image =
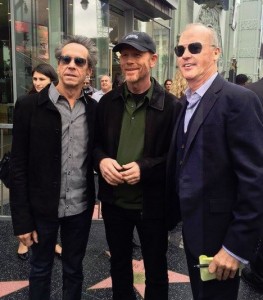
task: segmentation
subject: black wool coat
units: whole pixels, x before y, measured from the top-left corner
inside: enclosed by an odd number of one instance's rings
[[[61,177],[61,135],[62,129],[60,113],[49,98],[48,93],[49,85],[39,93],[25,96],[16,103],[14,114],[13,140],[12,144],[10,169],[11,175],[10,198],[11,213],[13,222],[13,226],[15,235],[19,235],[31,232],[35,229],[34,219],[40,217],[46,220],[56,220],[58,217],[58,209],[60,193]],[[88,206],[94,206],[95,200],[95,191],[93,169],[92,153],[94,137],[94,128],[97,102],[89,97],[87,97],[85,102],[89,136],[88,141],[87,174],[87,195]]]

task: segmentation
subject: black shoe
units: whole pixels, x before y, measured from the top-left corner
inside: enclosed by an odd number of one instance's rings
[[[242,273],[241,278],[252,288],[259,293],[263,294],[263,279],[261,279],[254,273],[248,268],[244,268],[242,271]]]
[[[28,251],[24,253],[17,253],[18,258],[24,261],[28,260],[29,258],[29,252]]]

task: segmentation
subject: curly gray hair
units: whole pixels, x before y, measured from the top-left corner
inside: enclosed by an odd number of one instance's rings
[[[55,50],[55,56],[58,61],[61,55],[63,47],[71,43],[76,43],[82,45],[88,50],[89,54],[87,58],[88,64],[88,66],[92,69],[94,68],[97,63],[98,57],[97,58],[98,52],[98,50],[94,42],[89,38],[85,36],[79,35],[73,35],[65,38],[62,42]]]

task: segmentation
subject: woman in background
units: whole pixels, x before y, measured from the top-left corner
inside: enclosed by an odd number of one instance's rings
[[[182,76],[181,71],[178,69],[175,74],[174,79],[173,79],[170,91],[173,94],[179,99],[184,95],[185,91],[188,86],[186,79]]]
[[[32,82],[33,84],[31,89],[28,93],[28,94],[32,94],[40,92],[45,87],[52,82],[56,82],[58,81],[58,77],[56,72],[54,68],[50,65],[46,63],[42,63],[33,68],[32,73]],[[19,244],[17,252],[18,257],[22,260],[26,260],[29,258],[29,254],[28,247],[26,246],[21,242],[19,242]],[[62,249],[60,245],[56,243],[55,252],[58,257],[61,257]],[[23,101],[23,96],[17,99],[17,101]]]

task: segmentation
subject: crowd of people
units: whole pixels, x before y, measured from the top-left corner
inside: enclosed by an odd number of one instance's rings
[[[169,283],[167,265],[168,233],[181,221],[183,225],[182,234],[193,296],[193,300],[237,300],[240,280],[239,270],[243,269],[243,278],[256,288],[263,285],[262,250],[263,198],[263,84],[259,82],[243,87],[225,80],[218,72],[217,63],[221,53],[216,32],[203,24],[188,24],[174,49],[177,60],[177,70],[174,79],[167,79],[162,87],[151,75],[151,70],[156,66],[158,59],[155,41],[145,32],[132,32],[124,36],[113,48],[113,52],[119,52],[121,72],[113,82],[108,74],[100,75],[100,90],[95,90],[91,83],[92,74],[97,61],[97,48],[92,40],[83,36],[72,36],[65,39],[54,51],[57,62],[57,76],[52,77],[38,69],[34,69],[32,74],[35,91],[18,99],[15,104],[10,170],[10,204],[14,233],[25,248],[31,247],[30,259],[29,300],[50,300],[51,275],[58,235],[62,245],[61,258],[63,274],[63,300],[81,300],[83,277],[82,264],[88,241],[95,200],[94,169],[97,173],[99,181],[98,198],[101,202],[107,242],[111,256],[110,267],[113,300],[136,300],[133,284],[132,253],[133,247],[133,231],[137,229],[145,270],[145,300],[168,300]],[[209,264],[205,267],[213,279],[207,281],[200,278],[200,255],[209,256]]]

